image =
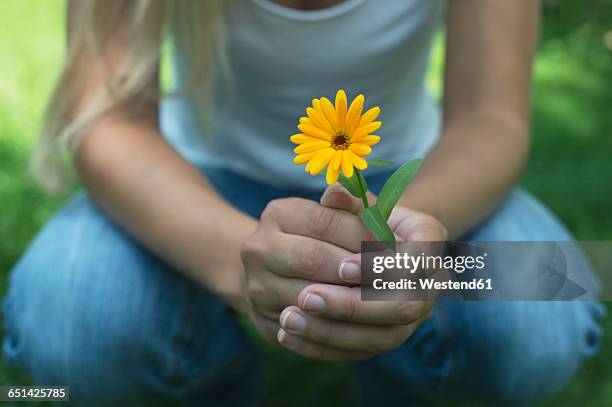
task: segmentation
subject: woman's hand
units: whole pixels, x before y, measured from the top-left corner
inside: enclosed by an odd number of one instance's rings
[[[341,262],[338,268],[338,277],[343,284],[311,284],[302,289],[298,296],[298,306],[293,305],[284,309],[279,318],[281,328],[278,332],[278,341],[284,346],[302,355],[317,359],[334,361],[363,359],[377,353],[387,352],[401,345],[431,314],[433,302],[429,301],[402,301],[368,302],[361,301],[361,292],[359,287],[351,286],[360,282],[359,255],[353,255]],[[400,241],[430,241],[445,240],[447,235],[445,228],[431,216],[402,207],[396,207],[390,219],[390,224]],[[352,197],[341,187],[335,186],[328,189],[321,200],[322,205],[338,210],[346,209],[344,216],[351,216],[355,228],[359,228],[361,222],[355,214],[361,209],[360,201]],[[354,244],[359,245],[366,233],[359,236],[347,231],[345,236],[354,239]],[[353,245],[352,250],[360,250]]]
[[[325,207],[316,202],[295,198],[271,201],[263,212],[257,230],[243,243],[241,255],[245,271],[246,285],[245,290],[251,318],[261,335],[272,343],[277,343],[276,339],[279,328],[279,317],[282,310],[288,306],[298,304],[298,295],[305,287],[317,282],[335,284],[343,284],[338,273],[338,266],[341,260],[359,251],[360,241],[372,239],[368,231],[355,216],[347,211]]]
[[[375,240],[355,214],[360,209],[359,202],[335,186],[329,189],[322,199],[323,204],[295,198],[272,201],[262,215],[259,227],[245,242],[242,249],[242,256],[246,277],[246,294],[252,320],[262,336],[272,343],[278,343],[308,357],[326,360],[353,360],[362,359],[398,346],[429,316],[432,302],[361,302],[359,288],[354,287],[360,280],[358,264],[350,261],[342,263],[343,259],[353,259],[360,250],[361,240]],[[438,240],[445,237],[441,226],[433,218],[399,207],[392,216],[391,223],[400,238],[415,240]]]

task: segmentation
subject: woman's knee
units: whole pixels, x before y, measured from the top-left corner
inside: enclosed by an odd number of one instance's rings
[[[11,363],[28,371],[37,383],[70,385],[72,399],[102,402],[117,399],[125,400],[156,392],[179,397],[200,389],[193,381],[202,380],[207,370],[234,368],[239,372],[255,366],[255,358],[252,349],[224,303],[209,293],[168,268],[122,233],[90,204],[77,200],[66,207],[43,230],[11,274],[9,292],[4,304],[6,333],[4,347],[5,356]]]
[[[597,321],[603,317],[602,305],[597,302],[479,302],[446,304],[443,312],[447,313],[449,341],[453,349],[451,375],[450,381],[459,384],[455,390],[465,397],[477,395],[481,401],[504,405],[519,405],[541,400],[559,391],[573,376],[585,358],[594,354],[600,343],[601,329]]]

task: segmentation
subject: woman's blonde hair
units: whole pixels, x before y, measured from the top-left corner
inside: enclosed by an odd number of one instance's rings
[[[189,84],[179,92],[192,92],[199,106],[205,105],[206,99],[210,97],[212,71],[215,65],[225,66],[223,13],[224,1],[218,0],[74,0],[69,6],[69,37],[66,61],[48,106],[38,144],[32,162],[32,170],[38,181],[50,192],[59,192],[66,187],[70,179],[70,166],[68,156],[75,151],[81,138],[94,123],[105,114],[118,108],[125,113],[136,113],[144,106],[160,98],[160,92],[151,92],[151,82],[158,77],[163,42],[167,33],[172,33],[174,51],[189,58],[190,74]],[[89,89],[93,76],[103,74],[104,86],[95,86],[93,91]],[[75,109],[83,93],[87,93],[87,102]],[[120,58],[109,59],[104,57],[118,51]]]

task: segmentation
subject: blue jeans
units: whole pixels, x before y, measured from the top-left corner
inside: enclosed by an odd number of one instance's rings
[[[70,385],[72,399],[88,405],[135,401],[164,395],[198,403],[241,405],[254,401],[261,386],[260,358],[230,309],[210,292],[185,278],[132,240],[101,212],[84,192],[80,192],[48,222],[11,273],[9,291],[4,303],[5,333],[3,353],[8,362],[26,370],[38,384]],[[433,317],[399,348],[355,365],[360,400],[368,405],[410,404],[438,397],[515,405],[540,399],[557,392],[573,375],[583,360],[597,351],[601,334],[598,322],[605,313],[600,303],[578,301],[574,302],[438,302]],[[572,238],[551,213],[524,191],[514,190],[496,212],[466,239],[477,240],[568,240]],[[257,217],[269,200],[292,195],[319,199],[296,191],[281,191],[221,170],[210,170],[205,173],[224,197],[240,209]],[[385,176],[369,178],[370,189],[378,191]]]

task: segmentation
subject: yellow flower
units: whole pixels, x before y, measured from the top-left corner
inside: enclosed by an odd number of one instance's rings
[[[370,134],[379,129],[382,123],[375,120],[380,112],[380,107],[374,107],[362,114],[364,102],[364,95],[358,95],[347,110],[347,98],[344,90],[340,89],[336,94],[335,107],[328,98],[313,99],[312,106],[306,109],[307,117],[300,118],[298,128],[301,133],[291,136],[290,141],[298,145],[294,150],[296,156],[293,162],[298,165],[306,163],[305,170],[312,175],[318,175],[327,165],[326,179],[328,184],[332,185],[338,180],[340,169],[348,179],[353,175],[354,168],[361,170],[367,168],[367,161],[363,158],[372,152],[371,146],[380,142],[380,137]]]

